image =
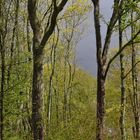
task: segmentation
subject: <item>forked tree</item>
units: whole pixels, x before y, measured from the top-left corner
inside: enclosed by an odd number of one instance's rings
[[[140,34],[140,31],[139,31],[125,44],[119,50],[112,58],[107,61],[111,38],[114,28],[118,20],[119,12],[119,10],[121,7],[123,0],[114,0],[113,9],[113,11],[111,17],[107,26],[106,36],[105,37],[105,41],[103,45],[102,42],[102,35],[100,27],[100,0],[92,0],[94,7],[94,21],[96,40],[96,48],[97,66],[97,108],[96,127],[96,139],[99,140],[103,140],[104,138],[105,133],[104,130],[104,126],[105,108],[105,83],[107,74],[110,66],[113,61],[128,45],[132,44],[133,40]]]
[[[57,0],[50,0],[51,4],[46,5],[47,8],[45,14],[41,16],[44,17],[48,16],[47,21],[44,27],[43,27],[42,23],[42,19],[39,19],[37,9],[38,11],[38,0],[28,0],[28,10],[29,18],[32,30],[33,30],[33,68],[32,87],[32,122],[33,136],[34,140],[42,140],[46,139],[44,138],[43,119],[43,115],[42,117],[43,108],[42,110],[43,104],[43,99],[42,101],[43,93],[43,54],[44,48],[52,34],[55,28],[57,22],[57,18],[60,12],[62,11],[68,0],[62,0],[58,2]]]

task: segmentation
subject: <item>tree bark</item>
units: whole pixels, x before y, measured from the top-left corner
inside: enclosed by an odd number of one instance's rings
[[[42,100],[43,94],[43,54],[42,50],[40,53],[38,49],[36,49],[36,45],[38,48],[38,43],[34,42],[33,49],[33,77],[32,94],[32,124],[33,134],[34,140],[44,140],[43,129],[43,119],[42,114],[43,110],[42,106],[43,108],[43,98]]]
[[[113,8],[113,12],[108,25],[107,26],[107,30],[105,38],[105,41],[102,47],[102,43],[100,25],[100,0],[90,0],[93,2],[94,8],[94,23],[96,39],[96,50],[97,66],[98,64],[97,71],[97,107],[96,126],[96,140],[103,140],[104,138],[104,125],[105,107],[105,82],[109,68],[111,64],[114,60],[127,46],[131,44],[134,39],[139,35],[140,31],[140,30],[124,45],[122,47],[107,63],[108,54],[111,38],[113,31],[114,27],[118,20],[118,16],[119,10],[123,3],[123,0],[114,0]]]
[[[125,76],[124,71],[124,65],[123,61],[124,55],[122,51],[120,54],[120,71],[121,87],[121,100],[120,115],[120,121],[119,119],[120,123],[121,139],[122,140],[126,140],[125,124],[125,114],[126,98],[125,83],[124,74]],[[119,22],[118,20],[119,24],[119,48],[121,51],[122,47],[123,32],[122,30],[122,14],[123,10],[122,9],[122,4],[119,11],[119,20],[118,18]]]
[[[118,8],[120,0],[118,0],[114,1],[114,4],[112,16],[111,15],[110,21],[107,27],[107,30],[105,39],[104,46],[102,46],[101,32],[100,25],[100,0],[92,0],[94,7],[94,22],[96,38],[96,49],[97,67],[97,108],[96,125],[96,140],[103,140],[104,138],[105,133],[104,130],[104,125],[105,107],[105,86],[106,72],[109,69],[105,68],[107,60],[108,51],[110,44],[111,37],[112,35],[113,29],[117,21],[118,17]]]
[[[1,81],[0,86],[0,140],[3,140],[4,136],[3,129],[4,131],[4,117],[3,113],[4,109],[4,94],[5,78],[5,40],[7,32],[6,33],[7,26],[5,26],[4,28],[3,23],[4,25],[7,24],[7,21],[5,21],[5,18],[3,14],[3,8],[2,8],[5,3],[4,1],[0,0],[0,53],[1,57],[0,55],[1,61],[1,79],[0,83]]]
[[[53,89],[53,78],[55,73],[56,63],[56,49],[58,44],[59,38],[59,34],[58,32],[58,36],[56,42],[56,44],[54,40],[53,39],[53,44],[51,50],[50,58],[51,62],[51,73],[49,79],[49,90],[47,100],[47,122],[46,131],[47,133],[46,138],[49,139],[49,137],[51,129],[51,120],[52,116],[51,118],[52,114],[52,103]],[[55,34],[54,37],[55,39]]]
[[[62,11],[68,0],[61,0],[61,1],[57,7],[57,5],[56,0],[54,1],[52,1],[52,10],[53,8],[52,15],[51,13],[49,20],[48,18],[49,25],[47,25],[44,29],[44,35],[42,29],[41,22],[38,17],[37,14],[37,6],[38,1],[36,0],[28,0],[28,11],[30,23],[33,31],[33,72],[32,91],[32,122],[33,136],[34,140],[44,140],[44,136],[43,119],[42,113],[43,111],[43,100],[42,102],[43,94],[43,52],[45,46],[52,34],[55,28],[57,21],[58,14]]]
[[[96,48],[97,52],[96,50],[97,63],[98,67],[97,68],[97,102],[96,119],[96,140],[103,140],[104,136],[104,123],[105,107],[105,83],[104,70],[104,66],[102,62],[102,45],[100,29],[99,10],[100,12],[99,5],[99,1],[97,0],[94,4],[94,20],[95,24],[96,40]]]
[[[0,140],[3,140],[3,134],[4,136],[3,129],[3,125],[4,127],[3,122],[4,118],[3,113],[4,108],[3,104],[4,100],[4,90],[5,76],[5,52],[3,44],[0,44],[1,46],[0,50],[1,52],[1,86],[0,101]]]
[[[105,107],[105,80],[103,75],[104,71],[102,66],[98,66],[97,82],[97,112],[96,110],[97,114],[96,129],[96,140],[103,140],[104,138],[104,123]]]
[[[11,44],[10,48],[11,46],[10,51],[10,61],[7,72],[7,84],[9,87],[9,83],[11,78],[11,72],[13,60],[14,51],[15,43],[16,34],[17,30],[18,22],[19,8],[19,0],[16,0],[16,2],[15,15],[14,20],[15,18],[14,25],[12,33],[12,39]]]
[[[132,105],[133,109],[134,119],[135,124],[133,128],[134,137],[135,139],[139,139],[140,136],[139,135],[140,128],[138,127],[140,127],[139,120],[140,122],[139,109],[139,97],[137,89],[137,68],[135,67],[136,59],[136,47],[134,43],[132,42],[131,50],[132,52],[132,83],[133,99],[133,107]],[[135,31],[134,26],[132,23],[131,28],[131,38],[133,38]],[[132,8],[131,17],[131,22],[133,23],[134,17],[134,12]]]

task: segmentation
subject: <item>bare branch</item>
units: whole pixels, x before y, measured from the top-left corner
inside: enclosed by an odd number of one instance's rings
[[[131,68],[126,74],[123,78],[124,79],[128,76],[134,67],[136,67],[138,63],[139,65],[140,61],[139,61],[134,64],[133,68]]]
[[[48,8],[46,12],[45,12],[41,21],[42,22],[45,18],[47,14],[51,11],[52,5],[52,3]]]
[[[112,34],[113,30],[114,27],[118,19],[118,16],[119,8],[122,4],[122,0],[119,6],[119,4],[120,0],[114,0],[114,6],[112,15],[110,19],[110,20],[107,30],[106,34],[105,41],[103,49],[102,57],[103,59],[103,63],[105,64],[107,59],[107,55],[109,47]]]
[[[92,0],[92,1],[94,5],[94,22],[95,26],[96,40],[96,48],[97,52],[96,50],[97,55],[96,53],[98,64],[102,65],[101,64],[102,62],[100,61],[102,61],[101,57],[102,51],[102,43],[101,39],[102,41],[101,36],[100,21],[100,16],[99,18],[100,12],[99,0]]]
[[[37,16],[37,10],[36,12],[37,8],[37,1],[35,0],[28,0],[28,10],[30,22],[32,28],[35,35],[40,29],[40,25],[41,27],[40,22]]]
[[[57,20],[58,14],[61,12],[68,1],[69,0],[62,0],[58,7],[56,7],[55,5],[54,10],[51,17],[50,24],[50,25],[48,29],[44,34],[43,38],[41,42],[41,45],[40,46],[42,50],[44,48],[46,43],[52,34],[55,28]]]
[[[139,43],[140,43],[140,41],[137,41],[133,42],[136,37],[140,34],[140,30],[133,36],[134,37],[130,39],[118,52],[110,59],[108,63],[105,71],[105,76],[104,74],[105,78],[106,78],[109,68],[112,63],[115,59],[125,48],[133,43],[136,43],[134,44]]]

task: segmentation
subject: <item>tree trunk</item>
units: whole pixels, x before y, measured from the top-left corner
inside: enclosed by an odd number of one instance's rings
[[[57,0],[53,1],[52,2],[52,7],[50,7],[52,10],[48,19],[48,23],[44,28],[44,32],[43,34],[43,29],[41,25],[42,24],[42,20],[40,20],[37,13],[38,5],[38,0],[28,0],[28,10],[29,18],[34,37],[33,38],[33,76],[32,95],[32,126],[33,130],[34,140],[44,140],[43,129],[43,119],[42,115],[43,111],[43,103],[42,99],[43,95],[43,71],[43,52],[46,45],[54,30],[57,23],[57,18],[60,12],[61,12],[68,1],[69,0],[61,0],[58,5]]]
[[[97,69],[97,73],[98,71],[97,76],[97,107],[96,116],[97,114],[96,119],[96,140],[103,140],[104,138],[104,124],[105,108],[105,74],[104,76],[105,72],[104,68],[105,62],[103,65],[102,50],[102,43],[101,39],[100,22],[100,11],[99,2],[98,0],[93,2],[94,4],[94,22],[95,26],[96,40],[96,55],[98,68]]]
[[[132,83],[133,99],[133,110],[134,118],[135,126],[133,128],[134,137],[135,139],[139,139],[140,135],[139,137],[140,126],[139,121],[140,121],[139,112],[139,97],[137,89],[138,84],[137,86],[137,69],[135,65],[136,63],[136,47],[133,42],[134,42],[133,40],[131,48],[132,52]],[[131,27],[131,36],[133,39],[133,35],[135,32],[135,28],[134,30],[135,26],[134,28],[135,25],[132,24]],[[132,8],[131,18],[131,22],[133,23],[134,17],[134,12]]]
[[[43,51],[35,48],[38,48],[38,43],[34,41],[33,50],[33,77],[32,94],[32,124],[33,134],[34,140],[44,140],[43,129],[43,119],[42,115],[43,109],[43,98],[42,100],[43,96]]]
[[[96,140],[103,140],[104,138],[104,124],[105,108],[105,80],[103,75],[104,73],[103,67],[102,66],[98,66],[97,82],[97,113],[96,111],[97,115],[97,119],[96,124],[97,122],[96,127]]]
[[[125,111],[126,99],[125,86],[124,75],[124,71],[123,58],[123,54],[121,54],[120,57],[120,63],[121,67],[120,65],[121,69],[120,67],[121,71],[121,77],[120,75],[121,79],[121,101],[120,116],[120,125],[121,135],[121,139],[124,140],[126,139],[125,124]]]
[[[3,114],[3,110],[4,106],[3,108],[4,94],[4,89],[5,75],[5,54],[4,47],[1,43],[2,48],[1,46],[1,86],[0,101],[0,140],[3,140],[3,118],[4,120]]]
[[[13,62],[14,48],[16,46],[15,43],[16,34],[18,25],[18,21],[19,11],[19,0],[16,0],[15,15],[14,20],[15,18],[14,25],[12,33],[12,39],[10,49],[10,61],[7,72],[7,84],[9,88],[9,84],[11,79],[11,73]]]
[[[125,112],[126,100],[126,96],[125,83],[124,74],[125,76],[124,69],[124,65],[123,60],[124,54],[122,53],[124,52],[120,53],[120,71],[121,87],[121,100],[120,115],[120,121],[119,119],[120,123],[121,139],[122,140],[126,140],[125,124]],[[122,47],[122,42],[123,36],[122,32],[123,34],[122,27],[122,15],[123,11],[122,8],[122,4],[119,11],[120,12],[118,21],[119,23],[119,48],[121,51]]]
[[[57,38],[57,43],[52,45],[50,58],[51,62],[51,73],[49,79],[49,91],[47,99],[47,124],[46,129],[47,135],[46,133],[46,138],[49,139],[49,137],[51,129],[51,120],[52,116],[51,118],[52,114],[52,102],[53,96],[52,98],[53,94],[53,79],[55,72],[56,57],[56,49],[58,41],[58,40]],[[53,43],[55,43],[54,41]]]
[[[3,132],[4,126],[3,124],[4,120],[3,112],[4,108],[3,101],[4,103],[4,93],[5,77],[5,43],[6,31],[5,33],[6,26],[4,30],[2,27],[4,26],[0,26],[0,52],[1,58],[0,56],[1,62],[1,77],[0,75],[1,79],[0,88],[1,86],[0,91],[0,140],[3,140],[4,134]],[[0,24],[3,25],[4,23],[4,19],[3,10],[2,8],[3,4],[6,4],[2,1],[0,1],[0,22],[1,22]]]

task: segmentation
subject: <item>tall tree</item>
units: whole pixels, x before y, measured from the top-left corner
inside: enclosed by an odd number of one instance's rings
[[[135,66],[136,62],[136,46],[133,42],[135,41],[133,41],[131,46],[132,54],[132,88],[133,98],[132,96],[133,100],[132,98],[133,103],[132,107],[133,107],[134,120],[135,124],[133,127],[133,131],[134,137],[135,139],[139,139],[140,136],[139,135],[140,127],[139,129],[140,125],[140,121],[139,110],[139,97],[137,89],[138,91],[138,85],[137,81],[138,83],[137,74],[137,67]],[[132,10],[131,8],[131,38],[133,38],[133,36],[136,30],[135,31],[136,27],[135,28],[136,24],[132,22],[134,21],[136,17],[134,16],[136,15],[133,8]],[[133,1],[134,3],[134,0]]]
[[[114,27],[117,21],[118,11],[119,4],[120,0],[114,0],[113,13],[110,20],[109,25],[108,25],[106,34],[104,46],[102,46],[101,34],[100,25],[100,0],[92,0],[92,1],[94,5],[94,18],[96,38],[96,44],[97,66],[98,71],[97,74],[97,116],[96,137],[97,140],[102,140],[104,136],[104,125],[105,107],[105,81],[106,77],[105,72],[105,66],[106,64],[108,51],[110,43],[111,37],[113,30]]]
[[[44,139],[43,124],[42,111],[43,103],[42,99],[43,91],[43,50],[45,46],[53,32],[55,28],[57,21],[58,14],[62,11],[68,0],[61,0],[58,4],[58,1],[54,0],[51,1],[51,7],[48,7],[49,15],[48,22],[44,29],[44,35],[43,32],[42,25],[41,21],[38,16],[37,11],[38,0],[28,0],[28,10],[30,23],[33,31],[33,71],[32,98],[32,122],[33,134],[34,140],[42,140]],[[51,9],[51,13],[49,10],[49,9]],[[47,12],[46,14],[43,16],[46,16]]]
[[[15,44],[15,39],[17,30],[18,22],[19,8],[19,0],[16,0],[15,13],[14,21],[15,19],[14,24],[14,25],[12,33],[12,38],[10,52],[10,63],[8,67],[7,82],[8,85],[10,80],[11,75],[11,71],[13,59],[14,50]]]
[[[126,98],[126,94],[125,83],[124,74],[125,76],[124,69],[124,54],[122,51],[120,54],[120,73],[121,89],[121,103],[120,107],[121,105],[120,110],[120,121],[119,119],[120,123],[121,139],[124,140],[126,139],[125,124],[125,114]],[[119,49],[121,50],[123,43],[123,26],[122,28],[123,24],[122,22],[123,12],[123,4],[122,4],[119,10],[118,20],[119,32]]]
[[[47,105],[47,126],[46,130],[47,128],[47,132],[46,136],[48,140],[49,139],[49,135],[51,127],[51,123],[52,109],[52,102],[53,86],[53,78],[55,73],[56,61],[56,50],[59,40],[59,28],[58,31],[57,38],[56,40],[56,36],[54,32],[53,43],[51,48],[50,59],[51,67],[52,67],[51,69],[51,73],[49,79],[49,86],[48,90]]]
[[[6,6],[6,2],[2,0],[0,0],[0,55],[1,63],[0,61],[1,65],[1,78],[0,83],[1,81],[0,88],[1,86],[0,91],[0,139],[3,140],[4,136],[4,95],[5,79],[5,52],[6,48],[5,43],[7,32],[7,25],[8,19],[9,18],[5,17],[4,13],[4,9]],[[7,14],[9,14],[8,12]]]
[[[3,125],[4,127],[3,122],[4,116],[3,115],[4,105],[3,107],[4,95],[4,87],[5,83],[4,85],[5,81],[5,53],[4,42],[3,37],[1,34],[0,46],[1,60],[1,83],[0,98],[0,139],[3,140]]]
[[[97,107],[96,126],[96,139],[99,140],[103,140],[105,132],[104,131],[104,125],[105,107],[105,82],[108,71],[111,64],[114,60],[126,47],[132,43],[132,39],[133,40],[140,34],[140,31],[137,32],[133,37],[134,38],[131,39],[125,44],[123,46],[107,63],[107,61],[111,38],[115,25],[118,20],[118,16],[119,10],[122,4],[123,0],[114,0],[113,9],[113,11],[108,25],[107,26],[107,31],[105,37],[105,41],[103,45],[102,44],[102,36],[100,26],[100,0],[92,0],[94,7],[94,22],[96,38],[96,49],[97,67]]]

